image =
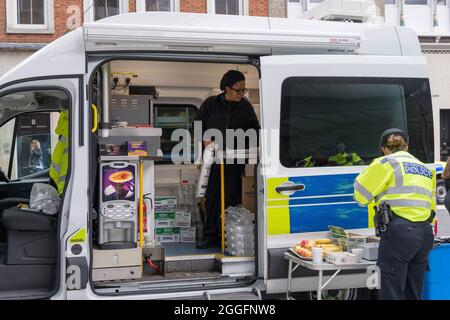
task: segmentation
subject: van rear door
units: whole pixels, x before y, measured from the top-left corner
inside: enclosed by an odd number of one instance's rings
[[[390,127],[397,127],[408,131],[410,135],[410,152],[428,164],[433,161],[433,129],[431,99],[425,59],[420,57],[327,55],[305,55],[301,56],[270,56],[261,58],[262,135],[261,152],[261,186],[263,191],[259,201],[259,221],[265,221],[259,224],[259,274],[266,280],[267,292],[282,292],[286,289],[287,263],[281,256],[284,251],[302,239],[328,237],[328,225],[335,225],[361,233],[371,233],[373,208],[360,208],[353,199],[353,182],[359,172],[374,159],[379,156],[378,143],[381,132]],[[293,290],[308,290],[308,284],[293,281]],[[329,287],[345,285],[337,279]]]

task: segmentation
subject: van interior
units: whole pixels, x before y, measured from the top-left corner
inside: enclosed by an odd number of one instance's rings
[[[189,148],[194,148],[194,132],[193,121],[203,101],[210,96],[221,94],[219,86],[223,74],[232,69],[241,71],[245,75],[247,92],[246,97],[251,103],[259,119],[259,73],[255,66],[238,64],[162,61],[115,60],[98,68],[93,74],[91,88],[91,100],[98,113],[99,123],[111,122],[112,127],[100,126],[91,136],[91,163],[90,172],[92,188],[92,237],[91,284],[97,294],[124,294],[132,292],[158,292],[190,290],[247,285],[255,279],[256,266],[254,236],[244,244],[252,251],[232,251],[227,245],[200,249],[196,247],[205,219],[205,209],[201,199],[195,196],[200,173],[201,165],[195,163],[195,150],[187,157],[181,152],[172,154],[173,148],[181,141],[176,130],[183,129],[191,133],[186,144]],[[247,164],[243,181],[244,208],[255,214],[254,184],[254,165]],[[129,208],[125,200],[130,199],[137,205],[132,205],[131,211],[139,213],[140,203],[138,193],[142,196],[146,211],[146,220],[143,225],[144,237],[141,243],[139,214],[130,219],[122,205]],[[111,177],[118,171],[126,171],[132,182],[120,196],[118,183],[111,182]],[[131,143],[146,148],[147,154],[133,157]],[[137,189],[138,181],[130,177],[142,175],[143,180]],[[253,217],[252,235],[256,235],[255,222]],[[109,76],[109,87],[105,83],[105,71]],[[184,163],[178,163],[179,157],[184,157]]]

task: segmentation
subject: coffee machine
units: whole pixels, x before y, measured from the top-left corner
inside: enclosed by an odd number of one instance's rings
[[[138,174],[138,162],[126,161],[113,161],[109,162],[100,162],[100,177],[99,234],[99,238],[98,242],[100,249],[121,249],[136,248],[137,244],[138,210],[139,179]]]

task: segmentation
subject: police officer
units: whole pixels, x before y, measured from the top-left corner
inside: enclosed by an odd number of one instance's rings
[[[434,237],[431,222],[434,216],[436,179],[435,172],[428,169],[426,165],[408,153],[408,135],[400,130],[395,128],[384,131],[380,140],[380,146],[384,156],[376,159],[357,177],[354,186],[354,199],[362,206],[368,206],[373,200],[378,207],[386,205],[390,207],[391,217],[387,224],[381,223],[379,218],[375,219],[382,232],[380,232],[381,239],[377,264],[381,273],[381,285],[379,295],[380,299],[421,299],[424,278],[427,267],[429,253],[432,248]]]
[[[364,161],[354,152],[346,152],[346,147],[344,143],[340,142],[336,145],[336,147],[337,153],[329,158],[328,161],[330,165],[341,166],[345,166],[364,165]]]

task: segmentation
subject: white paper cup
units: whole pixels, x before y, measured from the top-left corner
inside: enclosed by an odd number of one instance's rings
[[[323,261],[323,248],[319,248],[313,247],[312,249],[312,253],[313,263],[318,264],[322,263]]]
[[[363,249],[361,248],[354,248],[353,250],[352,248],[352,253],[355,254],[356,258],[356,261],[357,263],[361,261],[363,252]]]

